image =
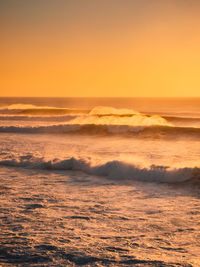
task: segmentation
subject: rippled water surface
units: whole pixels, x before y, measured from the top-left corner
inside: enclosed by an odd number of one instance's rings
[[[96,178],[82,173],[69,171],[52,173],[48,171],[26,170],[1,167],[0,171],[1,179],[0,184],[1,200],[1,238],[0,261],[6,263],[17,263],[27,266],[42,264],[49,266],[58,266],[87,264],[94,266],[108,265],[113,266],[124,265],[147,266],[199,266],[200,234],[199,230],[200,212],[200,200],[197,196],[199,192],[190,185],[186,185],[178,188],[174,185],[143,183],[139,182],[130,183],[112,181],[104,178]]]
[[[196,267],[200,266],[200,126],[200,99],[72,99],[0,98],[0,265],[5,266],[154,266],[191,266]]]

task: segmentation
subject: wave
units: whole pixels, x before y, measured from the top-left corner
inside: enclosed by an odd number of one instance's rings
[[[96,118],[109,117],[115,118],[119,120],[121,117],[125,119],[126,118],[130,118],[134,116],[134,120],[137,116],[143,118],[160,118],[164,121],[169,123],[178,122],[200,122],[200,117],[189,116],[184,116],[184,114],[176,114],[172,115],[162,114],[159,115],[155,114],[146,114],[130,109],[109,107],[103,106],[97,106],[91,109],[69,108],[64,108],[45,106],[38,106],[30,104],[13,104],[6,106],[0,107],[0,115],[1,113],[0,119],[12,119],[12,117],[18,118],[20,120],[24,120],[28,117],[33,118],[42,120],[42,117],[52,117],[53,120],[55,116],[56,117],[62,117],[67,116],[74,115],[72,116],[86,115],[91,118],[96,116]],[[122,124],[121,122],[117,124]]]
[[[112,135],[110,136],[117,135],[127,137],[135,136],[140,137],[144,137],[145,136],[154,138],[155,137],[159,138],[164,137],[179,137],[183,136],[200,138],[200,128],[188,127],[183,127],[161,126],[140,126],[118,125],[105,125],[83,124],[56,124],[58,125],[40,126],[35,127],[5,126],[0,126],[0,133],[10,133],[43,134],[75,134],[98,135],[102,135],[107,136]]]
[[[108,114],[117,115],[134,114],[138,114],[138,112],[130,109],[119,109],[112,107],[100,106],[96,106],[90,110],[90,114],[95,115],[99,114],[100,115],[104,115]],[[63,108],[48,106],[40,106],[29,104],[13,104],[11,105],[0,107],[0,110],[35,110],[33,109],[39,110],[43,109],[58,110],[80,110],[80,109],[75,109]]]
[[[39,116],[35,115],[36,116],[26,115],[13,115],[1,114],[0,117],[0,121],[18,121],[22,122],[25,121],[49,121],[58,122],[62,121],[63,122],[68,121],[75,118],[76,116],[77,115],[73,114],[55,116],[50,115],[42,116],[43,115]]]
[[[168,121],[173,122],[177,122],[175,121],[180,122],[200,122],[200,117],[192,117],[176,116],[164,116],[162,117]]]
[[[47,106],[38,106],[30,104],[14,104],[6,106],[0,107],[0,113],[12,115],[12,114],[27,115],[55,115],[76,114],[80,114],[78,115],[84,114],[97,115],[102,116],[100,115],[107,116],[111,115],[126,116],[131,116],[137,114],[139,114],[139,112],[131,110],[132,109],[119,109],[111,107],[98,106],[91,109],[68,108],[51,107]]]
[[[54,126],[53,124],[46,126],[40,124],[40,125],[32,127],[6,126],[0,126],[0,132],[5,132],[38,133],[57,133],[82,132],[90,134],[97,134],[102,133],[106,134],[115,133],[122,133],[137,132],[144,128],[141,127],[158,126],[171,126],[171,124],[161,117],[156,115],[152,116],[148,116],[135,111],[124,109],[117,109],[110,107],[96,107],[87,114],[75,115],[73,116],[72,114],[59,117],[58,119],[52,116],[45,117],[49,121],[54,121]],[[43,121],[44,117],[40,116],[37,116],[32,118],[34,120]],[[31,119],[24,116],[20,122],[24,120],[28,120]],[[17,120],[17,116],[12,115],[12,120]],[[4,121],[10,117],[5,114],[2,118],[5,116]],[[20,104],[18,111],[19,110],[23,110]],[[52,110],[45,107],[44,106],[44,110]],[[61,122],[61,121],[66,123],[60,124],[56,122]],[[38,107],[34,110],[39,110]],[[16,108],[16,104],[15,106],[11,108]],[[24,123],[19,123],[22,125]]]
[[[181,183],[189,181],[200,181],[200,168],[186,168],[170,169],[165,166],[157,166],[153,165],[148,168],[142,168],[135,165],[124,162],[118,161],[109,161],[103,164],[97,165],[93,165],[89,162],[83,159],[77,159],[73,157],[63,160],[55,159],[47,161],[42,158],[35,158],[33,155],[29,154],[16,159],[0,160],[0,165],[3,166],[15,167],[19,167],[42,170],[71,171],[80,171],[90,175],[107,177],[112,179],[121,181],[126,180],[134,180],[146,182],[169,183]]]
[[[100,117],[98,118],[104,117],[108,117],[112,116],[114,118],[118,119],[122,117],[126,118],[136,116],[142,116],[148,118],[160,117],[161,118],[169,123],[180,122],[180,123],[189,122],[200,122],[200,116],[192,114],[176,113],[170,115],[170,113],[162,113],[158,114],[150,112],[151,113],[143,113],[130,109],[109,107],[105,106],[97,106],[91,109],[75,108],[64,108],[49,106],[40,106],[29,104],[22,104],[14,104],[0,107],[0,119],[12,119],[12,117],[18,117],[18,119],[23,120],[27,117],[34,117],[40,119],[44,116],[45,117],[63,117],[69,115],[77,116],[80,115],[88,115],[88,117],[93,116]]]
[[[95,125],[117,125],[122,126],[120,125],[126,126],[124,125],[131,126],[150,126],[155,125],[170,126],[172,125],[163,118],[157,115],[152,116],[148,116],[144,114],[139,113],[135,113],[135,114],[127,116],[126,117],[123,113],[123,116],[117,114],[111,115],[95,115],[91,114],[83,116],[78,116],[69,123],[73,124],[88,125],[88,124]]]
[[[94,117],[92,116],[101,117],[110,117],[110,116],[118,118],[123,117],[130,117],[138,115],[138,116],[155,117],[155,115],[151,116],[146,115],[134,110],[128,109],[119,109],[111,107],[99,106],[95,107],[91,109],[69,108],[50,107],[48,106],[37,106],[30,104],[14,104],[12,105],[0,107],[0,113],[1,115],[14,116],[18,116],[22,119],[26,116],[54,116],[75,115],[88,115],[88,117]]]
[[[22,104],[18,103],[20,104],[13,104],[6,106],[1,107],[0,109],[14,110],[18,110],[31,109],[36,109],[40,108],[39,109],[43,108],[44,109],[49,109],[47,108],[51,109],[56,107],[42,106],[38,106],[30,104]]]
[[[63,108],[44,106],[37,106],[29,104],[14,104],[12,105],[0,107],[0,114],[15,115],[33,115],[31,116],[40,115],[44,115],[42,116],[48,115],[55,116],[71,114],[86,114],[90,112],[90,110],[84,109],[67,108]]]
[[[114,134],[133,135],[140,133],[155,136],[153,135],[176,136],[181,136],[185,135],[198,137],[200,133],[200,119],[196,118],[188,118],[168,116],[162,117],[158,115],[149,115],[128,109],[118,109],[111,107],[97,106],[90,110],[73,109],[42,106],[27,105],[21,104],[17,104],[4,107],[1,108],[0,120],[4,121],[8,120],[17,121],[17,126],[12,123],[6,126],[0,126],[0,132],[29,133],[56,133],[60,134],[67,133],[101,134],[108,135]],[[34,126],[30,127],[23,126],[23,121],[28,121],[43,122],[41,121],[49,122],[48,125],[42,125],[42,123],[34,123]]]

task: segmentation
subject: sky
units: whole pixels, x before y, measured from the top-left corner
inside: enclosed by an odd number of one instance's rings
[[[200,97],[200,0],[194,0],[0,0],[0,96],[88,97]]]

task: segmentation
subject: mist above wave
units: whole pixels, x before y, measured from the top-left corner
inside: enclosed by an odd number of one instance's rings
[[[77,119],[80,123],[89,124],[112,124],[125,125],[132,125],[134,120],[134,125],[138,123],[153,124],[157,123],[160,125],[162,122],[162,125],[166,123],[165,119],[159,116],[154,115],[152,116],[148,116],[137,111],[129,109],[119,109],[112,107],[97,106],[90,110],[85,109],[73,108],[63,108],[43,106],[37,106],[30,104],[12,104],[14,105],[5,106],[0,108],[0,113],[10,115],[31,115],[36,116],[40,115],[53,116],[73,115],[77,115]],[[103,119],[97,119],[101,117],[107,117]],[[86,115],[81,117],[78,115]],[[143,120],[146,119],[146,122]],[[119,121],[117,124],[117,120]],[[84,121],[87,120],[87,122]]]
[[[141,127],[158,126],[173,126],[167,120],[157,115],[149,116],[132,110],[126,109],[118,109],[111,107],[96,107],[88,112],[86,110],[82,111],[77,109],[61,109],[57,108],[53,109],[49,107],[43,107],[41,110],[41,107],[30,105],[23,105],[19,104],[17,105],[12,105],[7,107],[7,111],[11,111],[11,120],[17,121],[17,117],[15,113],[17,108],[17,114],[20,114],[19,121],[17,125],[9,124],[6,126],[0,128],[1,132],[43,132],[76,132],[82,130],[94,133],[96,131],[97,133],[104,131],[109,133],[116,132],[138,131],[141,130]],[[45,115],[49,115],[46,117],[50,122],[52,117],[54,124],[50,123],[47,125],[42,125],[40,122],[38,125],[34,124],[34,127],[26,127],[26,125],[23,125],[23,121],[29,120],[26,118],[30,118],[29,115],[37,115],[38,110],[40,113],[45,111]],[[45,117],[41,116],[33,116],[33,121],[43,121]],[[4,121],[9,120],[9,116],[4,117],[5,115],[0,117],[2,117]],[[107,126],[101,129],[95,126]],[[55,116],[56,112],[58,112],[59,116]],[[119,126],[120,128],[112,127],[114,126]],[[3,111],[7,114],[5,108]],[[53,116],[49,116],[52,112]],[[27,107],[28,109],[22,109]],[[25,115],[27,111],[27,117]],[[34,109],[29,109],[31,107]],[[59,123],[59,121],[64,123]],[[127,126],[129,127],[127,130]]]
[[[36,121],[43,121],[47,119],[49,121],[59,122],[63,121],[63,123],[71,120],[70,124],[83,124],[106,125],[119,125],[142,126],[150,126],[154,125],[171,126],[177,126],[200,127],[200,119],[191,117],[184,117],[184,114],[171,115],[150,114],[145,114],[135,110],[124,108],[117,108],[106,106],[97,106],[91,109],[71,108],[64,108],[49,106],[38,106],[30,104],[13,104],[6,106],[0,107],[0,120],[14,120],[25,121],[31,119],[31,118]]]
[[[133,115],[140,114],[139,112],[129,109],[119,109],[112,107],[97,106],[92,109],[69,108],[64,108],[45,106],[38,106],[30,104],[12,104],[12,105],[0,107],[0,113],[12,115],[12,114],[27,115],[40,115],[38,114],[45,115],[58,115],[56,116],[67,114],[75,114],[79,115],[84,114],[103,116],[115,115],[120,116],[125,116],[123,115],[129,116]]]
[[[163,118],[159,116],[149,116],[138,113],[131,116],[127,116],[107,115],[102,116],[94,115],[82,116],[78,116],[69,122],[69,124],[91,125],[112,125],[141,126],[153,126],[151,125],[173,126]]]
[[[119,108],[121,109],[117,108],[119,109],[112,107],[98,106],[96,107],[95,107],[91,110],[89,114],[92,115],[120,115],[118,116],[123,115],[121,116],[126,115],[133,115],[140,114],[139,112],[129,109]]]
[[[33,133],[73,133],[96,134],[127,134],[142,133],[140,132],[151,134],[162,134],[166,135],[171,134],[178,136],[186,135],[198,136],[200,132],[200,129],[198,120],[183,118],[164,117],[157,115],[148,115],[129,109],[119,109],[112,107],[97,106],[90,110],[73,109],[30,105],[16,104],[1,108],[0,112],[1,114],[0,119],[5,122],[0,127],[0,132]],[[32,123],[24,123],[27,121],[34,122]],[[5,120],[10,121],[8,124]]]

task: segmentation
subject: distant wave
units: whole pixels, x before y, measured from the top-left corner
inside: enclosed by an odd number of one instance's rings
[[[187,118],[176,116],[166,116],[162,117],[158,115],[149,115],[140,113],[140,112],[128,109],[118,109],[111,107],[105,107],[99,106],[89,110],[74,109],[40,106],[17,104],[0,108],[0,120],[3,121],[17,121],[16,125],[13,123],[9,123],[7,127],[4,122],[4,126],[0,126],[0,132],[27,133],[52,133],[63,134],[67,133],[86,134],[95,134],[114,135],[112,134],[127,135],[146,134],[153,137],[161,135],[168,136],[180,136],[184,135],[200,137],[200,118]],[[48,125],[42,125],[42,123],[34,123],[34,126],[30,127],[23,127],[23,121],[27,121],[42,122],[42,121],[49,122]]]
[[[50,115],[55,116],[71,114],[85,114],[89,113],[90,110],[82,109],[62,108],[53,107],[43,106],[37,106],[29,104],[14,104],[12,105],[0,107],[0,114],[15,115],[44,115]]]
[[[91,109],[75,108],[64,108],[49,106],[40,106],[29,104],[24,104],[18,103],[20,104],[14,104],[0,107],[0,115],[8,115],[8,118],[13,116],[17,116],[21,117],[21,119],[27,116],[52,116],[77,115],[83,115],[85,114],[99,116],[99,117],[104,116],[130,117],[134,115],[144,115],[148,117],[153,117],[158,115],[166,120],[171,122],[175,121],[200,121],[200,114],[194,113],[196,114],[190,113],[185,114],[183,113],[173,113],[173,115],[169,113],[160,113],[160,114],[149,112],[151,113],[142,113],[131,109],[119,108],[110,107],[104,106],[97,106]]]
[[[111,107],[107,107],[101,106],[95,107],[92,109],[69,108],[50,107],[48,106],[38,106],[30,104],[14,104],[12,105],[0,107],[0,114],[4,114],[15,115],[15,114],[22,115],[56,115],[77,114],[86,114],[104,116],[114,115],[123,116],[129,116],[137,114],[139,114],[139,112],[128,109],[119,109]]]
[[[37,124],[31,127],[23,127],[23,122],[30,119],[23,115],[17,124],[17,125],[1,126],[0,127],[0,132],[30,133],[72,133],[99,134],[114,134],[136,132],[142,131],[144,127],[157,126],[173,126],[163,118],[156,115],[152,116],[148,116],[132,110],[124,109],[117,109],[110,107],[95,107],[87,114],[74,115],[70,114],[61,116],[58,120],[57,117],[51,116],[45,117],[49,121],[54,122],[49,125],[45,125]],[[45,121],[43,116],[32,117],[34,121]],[[7,120],[9,116],[6,114],[0,116],[3,120]],[[12,114],[11,119],[18,121],[18,116]],[[9,107],[11,110],[17,108],[15,104],[13,108]],[[18,110],[23,110],[20,104],[20,108]],[[35,108],[36,111],[41,109]],[[45,108],[44,106],[44,110],[50,110]]]
[[[182,122],[200,122],[200,117],[192,117],[176,116],[161,116],[164,118],[168,121],[173,122],[177,122],[175,121]]]
[[[18,103],[20,104],[13,104],[6,106],[1,107],[0,109],[14,110],[18,110],[33,109],[39,109],[37,108],[41,109],[43,108],[44,109],[51,109],[56,107],[42,106],[38,106],[30,104],[24,104]]]
[[[15,116],[19,116],[19,119],[25,119],[26,116],[31,117],[31,116],[35,117],[39,116],[40,117],[47,116],[45,117],[51,116],[56,117],[68,115],[85,115],[85,114],[93,116],[103,117],[107,117],[111,116],[115,117],[131,117],[135,115],[142,115],[148,117],[160,116],[162,118],[170,122],[177,122],[175,121],[182,122],[187,121],[196,122],[200,121],[200,116],[190,114],[191,116],[178,113],[171,115],[165,113],[157,114],[144,114],[134,110],[130,109],[101,106],[98,106],[91,109],[71,108],[64,108],[45,106],[38,106],[30,104],[15,104],[11,105],[0,107],[0,113],[1,117],[0,119],[4,116],[8,115],[7,119],[11,118]]]
[[[130,117],[134,115],[142,115],[140,112],[129,109],[119,109],[111,107],[99,106],[95,107],[91,109],[71,108],[61,108],[55,107],[41,106],[37,106],[29,104],[16,104],[12,105],[0,107],[0,114],[2,115],[13,116],[21,116],[21,120],[23,116],[53,116],[74,115],[83,115],[87,114],[91,116],[96,116],[101,117],[105,116],[110,117],[108,116],[125,117]]]
[[[98,106],[96,107],[95,107],[91,110],[89,114],[92,115],[98,115],[109,116],[113,115],[122,116],[129,116],[141,114],[137,111],[136,111],[129,109],[124,109],[124,108],[119,109],[112,107]]]
[[[31,155],[26,155],[16,159],[0,160],[0,166],[20,167],[33,169],[58,170],[63,170],[80,171],[90,175],[101,176],[107,177],[112,179],[121,181],[126,180],[135,180],[148,182],[167,183],[182,183],[188,181],[200,181],[200,168],[188,168],[170,169],[164,166],[154,166],[154,165],[149,168],[141,168],[134,165],[119,161],[109,161],[103,164],[97,165],[93,165],[89,162],[83,159],[77,159],[72,157],[64,160],[54,159],[55,160],[46,161],[42,158],[36,158]]]

